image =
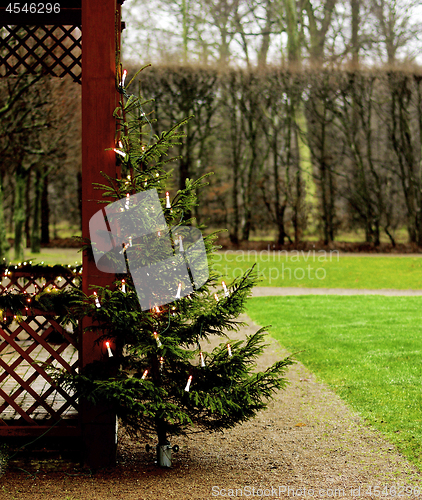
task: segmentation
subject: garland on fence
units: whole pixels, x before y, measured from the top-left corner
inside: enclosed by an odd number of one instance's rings
[[[26,273],[30,275],[38,276],[46,278],[75,275],[80,275],[82,272],[82,265],[75,263],[75,265],[59,265],[61,264],[50,265],[43,262],[39,263],[34,263],[31,261],[15,264],[4,262],[0,264],[0,274],[4,277],[12,277],[16,273]]]
[[[63,322],[70,321],[74,322],[72,311],[74,303],[80,300],[80,290],[82,275],[82,265],[78,264],[72,265],[51,265],[29,261],[17,264],[5,263],[0,264],[0,273],[3,280],[7,279],[10,283],[2,284],[2,290],[0,294],[0,320],[6,324],[10,324],[14,319],[18,321],[24,316],[34,314],[34,310],[39,310],[47,312],[51,312]],[[65,286],[61,289],[59,283],[64,280],[72,287]]]

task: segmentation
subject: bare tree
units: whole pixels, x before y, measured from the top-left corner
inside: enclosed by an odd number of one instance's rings
[[[410,241],[422,246],[422,182],[421,178],[422,166],[422,76],[402,72],[392,71],[389,76],[391,114],[389,123],[392,146],[397,158],[399,167],[397,173],[401,183],[407,212],[407,223]]]
[[[420,0],[369,0],[372,17],[375,22],[374,41],[376,44],[376,53],[386,62],[390,65],[394,65],[401,57],[411,61],[422,48],[422,22],[416,14],[416,9],[421,6]]]

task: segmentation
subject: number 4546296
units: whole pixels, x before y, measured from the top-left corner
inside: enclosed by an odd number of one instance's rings
[[[60,12],[60,3],[39,3],[9,3],[6,8],[6,12],[17,14],[21,13],[42,14],[46,13],[47,14],[55,13],[56,14]]]

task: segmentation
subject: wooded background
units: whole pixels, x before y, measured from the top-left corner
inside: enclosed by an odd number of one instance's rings
[[[172,153],[182,158],[170,166],[176,172],[172,195],[188,179],[213,171],[209,189],[201,193],[194,217],[211,228],[228,228],[232,243],[250,239],[257,231],[273,235],[277,243],[296,242],[313,235],[327,244],[345,232],[360,230],[366,242],[378,245],[383,238],[395,246],[397,235],[408,234],[409,241],[422,247],[422,69],[417,60],[422,51],[419,3],[412,0],[351,0],[346,2],[299,0],[232,1],[184,0],[168,3],[164,0],[127,0],[124,5],[128,28],[125,49],[129,79],[143,63],[154,62],[134,81],[145,100],[155,99],[143,107],[157,135],[186,116],[194,115],[184,128],[186,135],[183,144]],[[8,245],[6,235],[14,237],[15,255],[21,255],[25,244],[35,251],[58,235],[58,227],[68,227],[67,235],[79,232],[81,187],[80,86],[66,78],[21,74],[0,81],[0,257],[4,256]],[[146,129],[145,144],[151,139]]]

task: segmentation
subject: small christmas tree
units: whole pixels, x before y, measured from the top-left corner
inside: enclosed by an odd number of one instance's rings
[[[181,127],[186,121],[179,123],[159,137],[151,138],[151,123],[140,98],[128,94],[124,74],[120,73],[118,86],[122,101],[114,113],[119,126],[115,152],[121,162],[121,176],[99,186],[110,205],[91,220],[91,248],[98,267],[117,275],[113,286],[98,289],[92,295],[79,300],[80,313],[91,316],[99,334],[98,341],[104,348],[105,359],[89,366],[71,382],[81,396],[93,403],[108,402],[131,432],[146,437],[156,433],[158,461],[161,466],[171,466],[170,437],[187,434],[191,430],[217,431],[230,428],[253,417],[271,398],[275,390],[285,386],[283,375],[292,362],[290,358],[283,359],[263,372],[254,371],[255,361],[265,348],[263,328],[243,341],[225,340],[208,353],[203,347],[211,335],[226,338],[227,332],[236,331],[242,324],[237,319],[256,280],[252,271],[226,285],[211,268],[216,234],[203,237],[198,229],[188,226],[194,222],[183,218],[197,202],[197,192],[206,185],[206,179],[188,180],[185,189],[177,191],[171,200],[169,187],[172,173],[165,170],[168,150],[182,139]]]

